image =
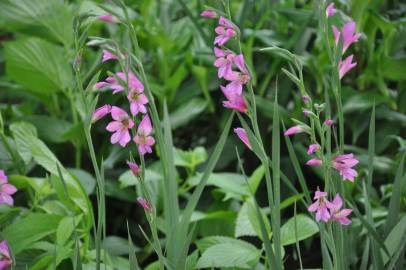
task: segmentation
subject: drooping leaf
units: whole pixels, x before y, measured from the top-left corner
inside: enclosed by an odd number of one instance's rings
[[[299,241],[306,239],[312,236],[317,233],[319,229],[315,221],[311,218],[303,214],[297,214],[296,217],[296,222],[294,217],[288,220],[281,228],[281,241],[282,245],[288,245],[292,244],[296,242],[296,237],[298,242]],[[297,233],[297,237],[295,235],[295,221],[298,228]]]

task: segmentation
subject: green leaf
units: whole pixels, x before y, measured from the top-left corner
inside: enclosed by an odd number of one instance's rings
[[[265,173],[264,166],[262,165],[260,165],[252,174],[248,180],[248,183],[251,191],[255,194],[263,178]]]
[[[119,177],[120,188],[125,188],[131,186],[139,185],[139,181],[137,177],[135,177],[131,170],[127,170],[122,174]],[[147,182],[155,182],[162,181],[164,177],[160,174],[152,170],[146,169],[145,173],[145,177],[144,181]]]
[[[258,236],[257,232],[254,228],[250,221],[248,211],[251,211],[251,208],[249,207],[247,202],[245,202],[240,209],[236,222],[235,233],[235,237],[237,238],[243,236]]]
[[[201,115],[205,110],[207,106],[207,101],[204,100],[199,98],[195,98],[190,100],[185,104],[183,104],[173,112],[170,115],[170,120],[172,129],[175,129],[186,124],[192,120],[193,119]]]
[[[10,130],[11,130],[17,145],[19,145],[19,149],[23,149],[23,151],[29,153],[37,163],[53,175],[58,176],[58,167],[61,168],[61,172],[67,187],[69,199],[73,201],[81,210],[85,216],[87,228],[89,229],[92,225],[92,208],[88,196],[81,185],[62,165],[56,157],[44,143],[35,136],[35,127],[28,123],[24,122],[10,124]],[[59,192],[62,199],[63,197],[63,192]]]
[[[406,57],[393,58],[391,57],[384,57],[382,61],[379,66],[380,69],[383,76],[387,79],[397,81],[405,80],[406,78],[406,73],[404,72],[404,68],[406,65]]]
[[[15,255],[26,249],[30,248],[33,243],[39,240],[48,235],[55,233],[55,232],[62,217],[60,216],[48,214],[40,214],[32,213],[27,216],[19,220],[5,228],[2,233],[4,237],[8,242],[13,253]]]
[[[10,31],[19,31],[33,35],[50,38],[51,40],[60,42],[68,46],[73,42],[73,14],[68,5],[60,1],[38,0],[32,0],[28,1],[22,0],[4,0],[0,2],[0,28],[9,30]],[[41,59],[47,61],[51,59]]]
[[[223,267],[237,267],[245,269],[253,269],[260,257],[261,253],[256,247],[246,242],[239,240],[231,239],[233,240],[227,240],[226,236],[221,240],[226,240],[222,242],[211,246],[204,251],[202,255],[199,259],[197,265],[198,269],[202,268]]]
[[[402,181],[405,162],[406,152],[404,152],[400,161],[395,178],[395,179],[392,190],[392,195],[390,199],[389,207],[388,211],[388,215],[385,226],[385,230],[386,234],[388,233],[391,228],[393,228],[393,227],[398,219],[399,214],[400,210],[401,199]]]
[[[175,148],[174,151],[174,161],[176,166],[187,167],[193,170],[196,166],[201,164],[207,160],[207,153],[204,147],[197,147],[192,150],[186,151],[179,149]]]
[[[317,233],[319,230],[318,226],[314,220],[306,215],[302,214],[298,214],[296,217],[296,222],[298,230],[297,233],[297,241],[301,241],[310,237]],[[296,242],[295,231],[295,216],[286,222],[281,228],[281,244],[285,246],[286,245],[294,244]]]
[[[42,138],[43,140],[51,142],[58,143],[66,142],[67,140],[63,138],[64,133],[66,133],[72,126],[72,124],[62,119],[43,115],[29,115],[24,117],[24,121],[32,123],[36,128],[38,132],[38,137]]]
[[[69,239],[75,229],[76,223],[77,225],[80,221],[82,217],[81,216],[75,217],[67,216],[62,219],[59,224],[57,229],[56,236],[56,243],[60,246],[64,246],[65,244]]]
[[[26,88],[38,94],[47,95],[66,89],[72,85],[73,79],[69,62],[66,56],[66,52],[63,48],[43,40],[36,38],[26,38],[13,41],[7,42],[5,46],[6,72],[9,77]]]
[[[406,234],[406,214],[393,228],[385,240],[384,244],[387,248],[389,253],[389,255],[393,256],[397,250],[401,248],[402,245],[404,245],[404,237]],[[381,254],[382,255],[384,264],[388,262],[390,258],[382,251]]]

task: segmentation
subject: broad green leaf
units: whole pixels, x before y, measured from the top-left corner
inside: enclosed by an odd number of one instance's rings
[[[109,236],[104,239],[103,245],[107,252],[111,255],[119,256],[124,255],[128,255],[129,253],[129,244],[128,239],[123,238],[118,236]],[[136,251],[140,250],[134,246],[133,246],[135,251]]]
[[[240,209],[238,215],[236,222],[235,231],[235,237],[237,238],[243,236],[257,236],[257,233],[251,223],[249,218],[248,211],[250,211],[250,209],[247,202],[245,202]]]
[[[246,242],[239,240],[231,239],[235,241],[228,240],[211,246],[204,251],[202,255],[199,259],[197,265],[198,269],[204,268],[221,267],[237,267],[245,269],[253,269],[253,266],[255,266],[259,259],[261,252],[254,246]]]
[[[264,176],[265,172],[263,165],[260,165],[252,174],[248,180],[248,183],[252,192],[255,194],[257,190],[257,189],[261,182]]]
[[[31,124],[23,122],[16,123],[13,123],[10,127],[17,145],[30,154],[36,162],[50,173],[58,177],[58,167],[61,168],[62,175],[66,184],[69,198],[78,206],[85,215],[86,223],[88,228],[92,227],[92,208],[88,196],[81,185],[62,165],[56,157],[44,143],[35,136],[34,128]]]
[[[32,0],[28,1],[22,0],[4,0],[0,2],[0,28],[9,30],[10,31],[19,31],[33,35],[49,38],[53,41],[57,41],[68,46],[73,42],[73,14],[69,6],[60,1],[38,0]],[[51,59],[42,59],[46,61]]]
[[[82,217],[81,215],[77,216],[78,217],[68,216],[64,217],[60,222],[57,229],[56,236],[56,243],[60,246],[64,246],[67,241],[68,241],[75,229],[79,223]]]
[[[207,153],[204,147],[197,147],[192,150],[186,151],[179,149],[175,148],[174,151],[174,161],[176,166],[187,167],[193,170],[196,166],[206,161],[207,159]]]
[[[49,116],[41,115],[29,115],[24,118],[24,122],[25,121],[29,122],[35,126],[38,133],[38,137],[46,141],[56,143],[60,143],[68,141],[62,137],[72,126],[72,124],[62,119]]]
[[[26,38],[13,41],[7,42],[5,46],[6,72],[9,77],[26,88],[38,94],[47,95],[66,89],[72,85],[73,79],[69,62],[66,56],[66,51],[61,47],[37,38]]]
[[[303,214],[297,214],[296,217],[296,222],[294,217],[288,220],[281,228],[281,243],[283,246],[292,244],[296,242],[296,237],[298,242],[299,241],[306,239],[316,234],[319,230],[318,226],[315,221],[311,218]],[[295,235],[295,221],[298,228],[297,233],[297,237]]]
[[[404,68],[406,65],[406,57],[396,58],[388,57],[384,57],[382,62],[381,62],[379,66],[384,77],[390,80],[400,81],[406,79],[406,73],[404,72]]]
[[[2,232],[2,234],[9,244],[13,253],[15,255],[26,249],[30,248],[33,243],[39,240],[48,235],[55,233],[55,232],[62,217],[60,216],[48,214],[40,214],[32,213],[27,216],[19,220],[5,228]]]

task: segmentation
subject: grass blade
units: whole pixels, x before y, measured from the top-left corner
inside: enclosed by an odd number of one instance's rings
[[[280,124],[279,117],[278,102],[277,98],[278,92],[276,87],[276,91],[274,105],[274,109],[272,131],[272,170],[273,174],[274,208],[272,219],[274,225],[272,229],[275,248],[275,255],[278,265],[282,267],[282,254],[281,250],[280,227],[281,222],[280,217]]]
[[[400,209],[401,198],[402,182],[401,180],[404,178],[404,168],[406,152],[404,152],[402,156],[401,160],[396,173],[395,180],[393,186],[392,197],[391,195],[389,206],[388,215],[385,226],[385,235],[388,235],[390,231],[395,225],[398,220]]]
[[[136,256],[135,249],[130,233],[128,221],[127,222],[128,242],[129,250],[129,259],[130,269],[128,270],[140,270],[137,260]]]
[[[178,247],[182,247],[186,241],[187,233],[192,213],[196,207],[201,195],[210,175],[212,172],[222,152],[230,130],[232,122],[234,118],[234,110],[230,115],[217,144],[213,152],[205,169],[201,179],[199,183],[193,192],[187,204],[185,209],[182,214],[179,226],[177,230],[176,237],[177,238],[176,245]]]

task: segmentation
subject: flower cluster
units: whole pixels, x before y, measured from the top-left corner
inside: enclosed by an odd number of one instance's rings
[[[124,147],[131,141],[131,132],[135,125],[135,120],[138,115],[141,114],[141,120],[135,133],[132,140],[137,144],[139,155],[144,155],[147,153],[152,153],[152,147],[155,143],[155,140],[151,135],[153,131],[152,125],[149,117],[147,113],[147,105],[149,101],[147,97],[144,93],[144,85],[131,70],[127,72],[118,72],[108,77],[103,81],[96,83],[95,88],[98,90],[106,88],[111,89],[113,94],[125,92],[130,108],[131,116],[124,109],[117,106],[112,106],[107,104],[100,107],[93,113],[92,121],[94,122],[109,114],[110,114],[113,120],[106,126],[106,130],[112,133],[110,141],[113,145],[117,143]],[[120,58],[107,50],[103,50],[103,62],[110,60],[117,60]]]
[[[317,191],[316,190],[314,198],[315,202],[308,207],[308,212],[316,212],[316,219],[319,223],[320,220],[326,222],[330,220],[339,222],[343,225],[348,225],[352,222],[347,216],[352,213],[352,209],[344,208],[342,210],[343,202],[341,197],[338,193],[332,201],[327,201],[327,192]]]
[[[214,11],[206,10],[201,13],[201,16],[211,18],[219,18],[218,25],[215,29],[216,36],[214,42],[214,54],[216,58],[214,65],[218,70],[218,78],[228,82],[225,86],[221,85],[220,88],[226,99],[223,103],[224,107],[235,110],[239,112],[245,113],[248,111],[248,107],[243,95],[243,89],[244,85],[248,84],[251,78],[247,67],[246,66],[243,54],[238,54],[225,46],[229,40],[236,36],[237,32],[233,23],[222,16],[220,16]],[[249,149],[252,149],[248,140],[245,130],[242,128],[236,128],[234,130],[238,137],[247,145]]]
[[[13,185],[9,184],[7,175],[5,173],[3,170],[0,170],[0,205],[5,204],[12,206],[14,203],[14,201],[11,195],[12,195],[17,192],[17,188]]]
[[[341,31],[333,24],[332,29],[334,36],[335,45],[338,46],[340,41],[342,41],[342,56],[350,46],[352,44],[357,42],[361,36],[361,34],[356,32],[356,24],[353,20],[349,22],[345,23],[341,30]],[[344,59],[340,60],[339,65],[339,76],[341,80],[344,76],[344,75],[356,66],[356,62],[352,62],[354,57],[353,53]],[[334,7],[334,2],[327,7],[326,12],[326,16],[329,17],[333,16],[336,11]]]
[[[298,124],[286,130],[284,136],[291,136],[300,133],[306,133],[310,135],[311,139],[311,143],[308,148],[307,153],[311,158],[305,163],[309,166],[320,166],[324,164],[336,170],[343,180],[354,182],[354,178],[358,176],[357,171],[353,168],[359,162],[352,153],[346,154],[336,154],[330,160],[324,153],[324,146],[318,142],[315,130],[312,130],[310,126],[296,120]],[[307,210],[311,212],[316,212],[316,220],[326,222],[329,220],[334,220],[339,222],[345,226],[352,222],[346,217],[353,211],[350,209],[341,209],[343,202],[339,194],[336,194],[334,199],[331,202],[327,200],[328,192],[317,191],[314,197],[316,201]],[[335,46],[339,45],[340,39],[342,39],[342,56],[351,44],[358,41],[360,34],[355,32],[356,24],[352,21],[345,24],[340,32],[335,25],[333,31],[335,39]],[[307,96],[303,96],[304,107],[303,111],[304,115],[312,121],[320,121],[320,114],[324,109],[324,105],[312,104],[312,100]],[[353,55],[349,55],[346,59],[340,61],[339,66],[339,71],[340,79],[350,70],[355,67],[356,63],[352,63]],[[322,143],[327,129],[335,123],[330,119],[325,119],[323,123],[315,124]],[[337,12],[333,3],[327,7],[325,14],[327,18],[332,16]]]
[[[10,266],[12,265],[12,261],[8,245],[6,241],[4,240],[0,242],[0,270],[6,269]]]

